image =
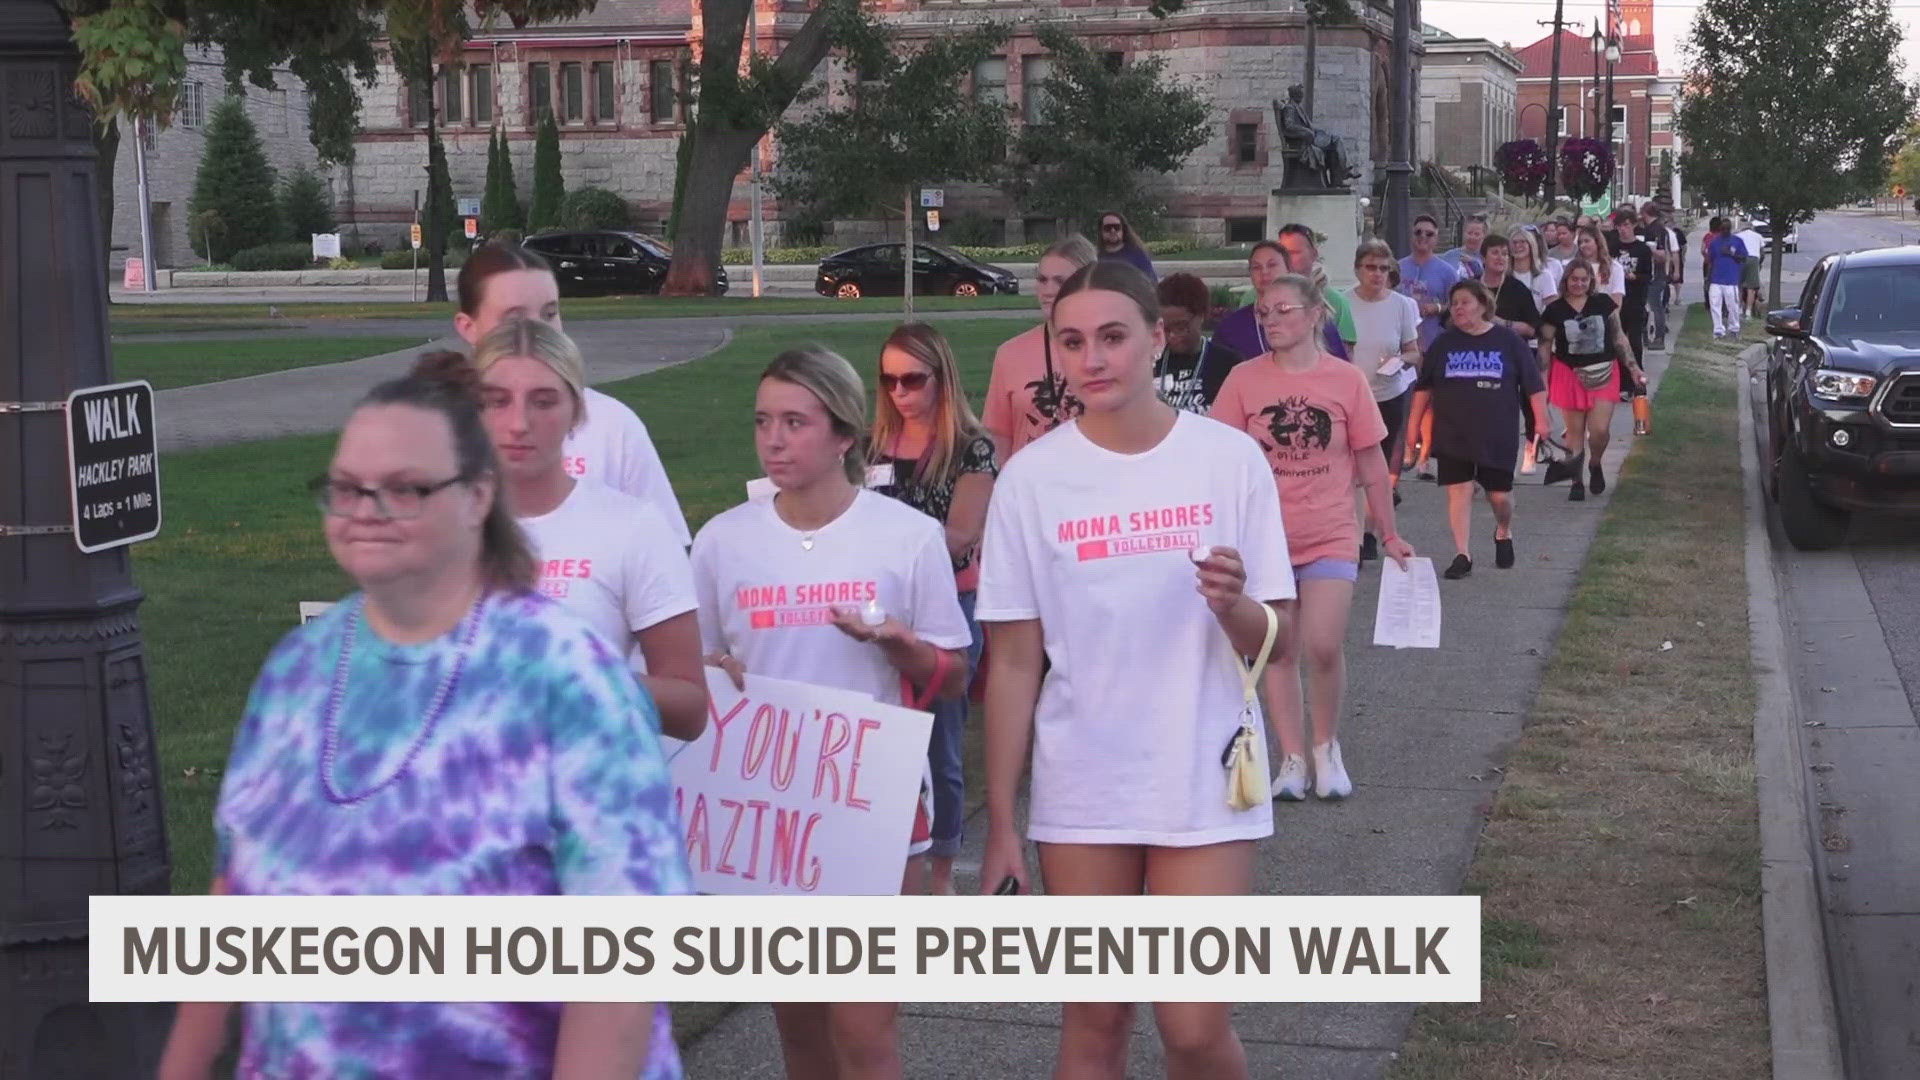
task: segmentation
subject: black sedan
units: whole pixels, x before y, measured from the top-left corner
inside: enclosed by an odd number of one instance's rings
[[[658,294],[671,266],[671,250],[662,240],[638,232],[601,230],[597,231],[547,232],[524,239],[523,245],[544,255],[552,265],[563,296],[599,294]],[[716,266],[715,293],[724,295],[729,287],[725,269]]]
[[[904,293],[905,271],[902,243],[878,243],[843,250],[820,260],[815,289],[819,295],[852,299],[864,296],[900,296]],[[1019,292],[1018,278],[1010,271],[976,261],[956,251],[935,245],[916,243],[914,247],[914,295],[974,296],[996,294],[1014,295]]]
[[[1769,490],[1778,503],[1783,530],[1794,547],[1809,551],[1831,547],[1843,541],[1852,511],[1920,512],[1920,247],[1910,246],[1830,255],[1819,261],[1805,284],[1798,306],[1769,313],[1765,328],[1774,338],[1767,369]]]

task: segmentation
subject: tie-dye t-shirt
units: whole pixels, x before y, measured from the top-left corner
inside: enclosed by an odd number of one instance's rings
[[[287,636],[271,653],[254,685],[232,749],[215,818],[219,871],[233,895],[655,895],[691,893],[693,887],[678,836],[656,707],[616,653],[576,617],[542,596],[493,594],[452,634],[412,646],[387,643],[367,626],[357,594]],[[563,1005],[556,1003],[245,1004],[239,1076],[330,1077],[550,1076]],[[656,1005],[646,1079],[665,1080],[682,1075],[666,1008]],[[349,633],[353,642],[331,768],[323,781],[324,717]],[[425,729],[431,702],[473,634],[456,684],[430,733]]]

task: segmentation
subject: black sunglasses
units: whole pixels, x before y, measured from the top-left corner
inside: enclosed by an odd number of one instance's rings
[[[897,388],[902,388],[910,392],[918,391],[926,386],[932,373],[921,371],[898,375],[883,373],[878,376],[879,384],[883,391],[891,393]]]

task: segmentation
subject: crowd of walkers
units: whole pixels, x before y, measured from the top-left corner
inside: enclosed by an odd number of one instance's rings
[[[953,893],[969,783],[984,782],[988,823],[979,886],[1066,895],[1243,894],[1252,890],[1256,844],[1275,830],[1272,800],[1343,799],[1355,792],[1340,746],[1347,623],[1364,563],[1415,557],[1395,523],[1403,472],[1426,470],[1444,491],[1455,554],[1444,577],[1470,575],[1475,486],[1492,507],[1495,566],[1515,566],[1514,481],[1557,438],[1575,501],[1607,490],[1600,461],[1614,404],[1632,400],[1645,431],[1643,350],[1662,347],[1684,239],[1651,210],[1497,233],[1476,218],[1445,253],[1433,218],[1417,219],[1406,259],[1371,238],[1357,244],[1352,290],[1329,290],[1313,230],[1290,224],[1248,255],[1251,302],[1218,320],[1207,284],[1188,274],[1157,275],[1124,216],[1101,215],[1099,244],[1074,236],[1048,246],[1035,268],[1039,322],[999,346],[977,418],[949,343],[931,324],[903,323],[857,363],[817,346],[781,351],[761,370],[745,425],[774,494],[717,514],[692,535],[644,423],[628,406],[588,387],[588,361],[565,332],[556,280],[541,256],[514,245],[483,246],[462,271],[455,328],[468,349],[433,353],[363,397],[312,487],[329,549],[357,591],[277,644],[245,703],[215,815],[217,894],[685,894],[693,889],[667,762],[708,723],[707,667],[844,689],[934,715],[901,893]],[[648,1004],[258,1004],[242,1008],[241,1075],[681,1075],[667,1008]],[[791,1078],[902,1076],[893,1004],[781,1004],[774,1027]],[[1247,1064],[1226,1004],[1154,1005],[1171,1075],[1246,1077]],[[1065,1005],[1056,1076],[1124,1076],[1133,1008],[1085,1002]],[[732,598],[781,582],[864,582],[869,604],[835,607],[821,619],[761,620]],[[227,1005],[182,1005],[161,1075],[209,1076],[229,1028]],[[1266,799],[1234,800],[1222,758],[1247,723],[1260,744],[1274,745]],[[962,751],[971,688],[984,700],[985,777],[966,777]],[[1271,650],[1260,708],[1248,713],[1236,669]]]

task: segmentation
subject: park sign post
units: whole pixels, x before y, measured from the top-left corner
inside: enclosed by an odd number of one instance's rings
[[[142,598],[126,546],[83,552],[72,536],[76,473],[54,467],[68,452],[65,414],[76,389],[109,387],[107,246],[102,230],[95,116],[72,91],[81,59],[60,0],[0,0],[0,237],[0,477],[0,839],[0,1077],[116,1078],[154,1075],[171,1012],[168,1006],[115,1005],[89,999],[89,907],[93,896],[169,894],[172,883],[149,691],[149,664],[138,616]],[[150,396],[136,437],[128,415],[95,411],[102,455],[153,433]],[[93,478],[105,485],[116,466],[100,464]],[[122,452],[119,481],[132,481]]]
[[[151,539],[159,533],[161,516],[153,389],[148,382],[138,381],[74,391],[68,398],[66,409],[70,486],[74,538],[79,550],[88,554]]]

